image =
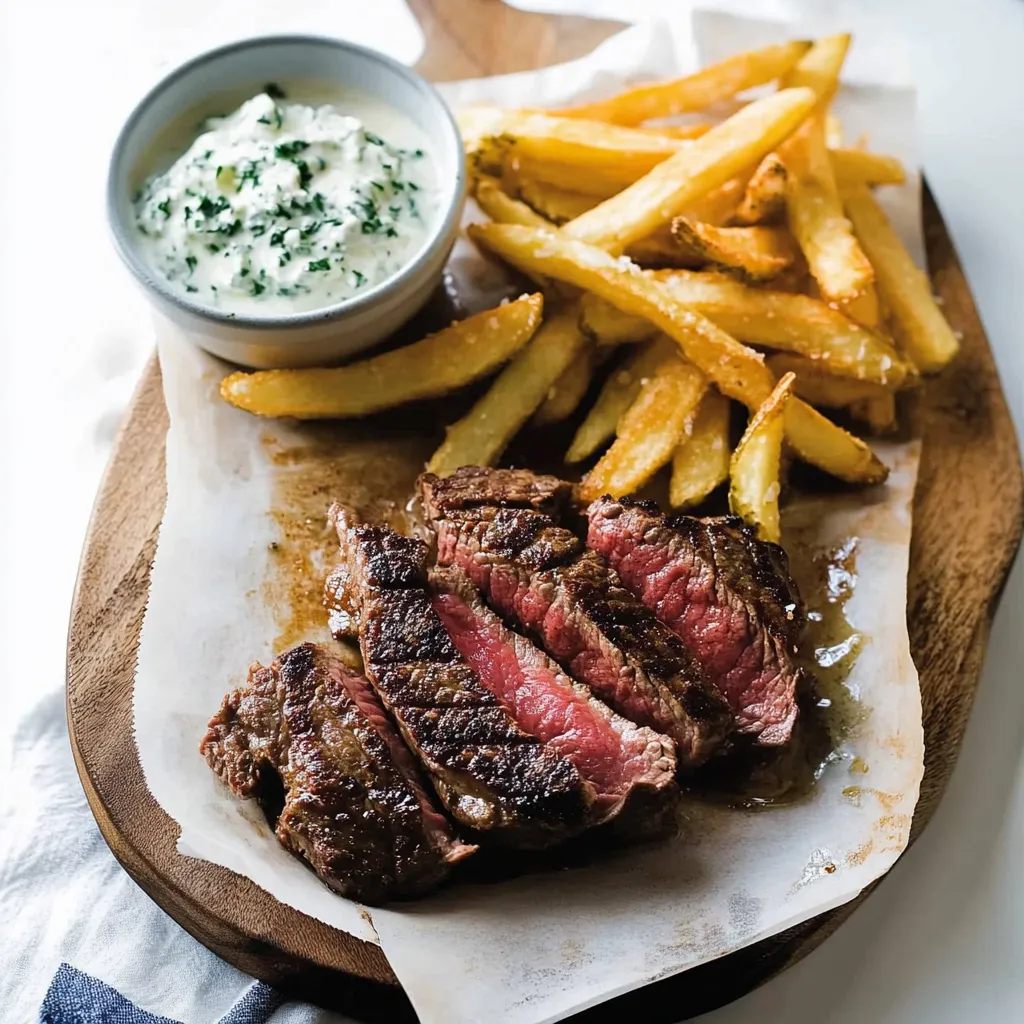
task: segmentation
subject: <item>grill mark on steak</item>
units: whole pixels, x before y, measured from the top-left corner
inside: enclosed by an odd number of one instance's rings
[[[328,582],[344,590],[328,594],[328,603],[345,607],[350,623],[357,625],[366,673],[412,749],[421,759],[444,806],[459,822],[499,842],[520,847],[543,847],[563,839],[588,825],[594,792],[573,764],[519,728],[506,709],[480,681],[451,640],[433,606],[427,586],[426,547],[422,542],[401,536],[384,527],[349,526],[338,507],[330,512],[341,541],[344,569]]]
[[[795,690],[801,674],[793,659],[803,619],[800,597],[789,573],[785,554],[779,546],[757,540],[755,532],[733,516],[703,520],[687,516],[664,517],[653,503],[604,497],[590,504],[588,545],[608,559],[627,587],[681,638],[734,709],[736,731],[755,737],[761,746],[778,746],[789,742],[798,712]]]
[[[274,827],[278,840],[292,852],[305,859],[326,885],[344,896],[374,905],[395,897],[420,895],[439,884],[454,865],[477,849],[458,840],[446,819],[434,808],[415,760],[401,740],[367,681],[315,644],[306,643],[290,649],[268,667],[255,663],[250,667],[247,685],[227,693],[199,748],[212,768],[238,796],[269,800],[273,789],[283,789],[283,804]]]
[[[456,565],[464,569],[496,610],[538,638],[548,653],[613,709],[633,721],[669,735],[676,742],[679,764],[688,767],[700,764],[718,747],[728,730],[731,717],[726,701],[702,676],[701,671],[680,640],[627,591],[607,564],[569,531],[556,525],[548,515],[530,508],[500,507],[489,503],[488,470],[473,471],[478,505],[470,506],[466,488],[459,482],[454,503],[447,502],[448,480],[425,474],[420,485],[425,513],[437,529],[439,566]]]
[[[546,512],[556,518],[567,508],[572,496],[571,484],[553,476],[535,474],[527,470],[503,469],[464,465],[442,480],[430,474],[424,475],[419,482],[420,492],[425,505],[434,504],[434,485],[439,482],[444,506],[448,509],[475,507],[480,504],[480,495],[484,490],[488,495],[489,503],[502,508],[520,508]]]
[[[596,699],[588,688],[565,675],[553,660],[518,633],[513,632],[487,607],[463,570],[451,567],[430,572],[434,606],[452,640],[483,683],[511,713],[520,727],[572,762],[596,791],[593,813],[595,825],[615,819],[616,831],[633,837],[650,836],[671,828],[679,791],[674,781],[676,762],[673,742],[666,736],[626,720]]]

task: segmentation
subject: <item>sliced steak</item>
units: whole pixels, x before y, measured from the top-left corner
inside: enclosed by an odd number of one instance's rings
[[[476,473],[478,504],[472,507],[461,493],[457,503],[448,502],[446,482],[428,474],[420,480],[425,513],[438,533],[438,565],[456,565],[464,569],[494,609],[537,637],[549,654],[616,711],[635,722],[666,734],[676,742],[680,766],[697,766],[715,750],[728,731],[731,718],[727,704],[715,688],[703,679],[700,669],[679,639],[626,590],[599,555],[588,551],[571,532],[556,525],[548,515],[530,508],[502,507],[489,503],[486,472]]]
[[[420,895],[440,883],[454,864],[477,849],[458,840],[444,817],[434,808],[417,764],[392,725],[368,682],[315,644],[305,643],[289,650],[268,667],[252,664],[247,685],[226,695],[199,748],[214,771],[240,797],[254,797],[269,805],[284,799],[274,829],[282,845],[306,860],[328,887],[349,898],[375,904],[394,897]]]
[[[526,638],[507,628],[496,614],[488,608],[461,568],[435,569],[430,575],[434,606],[452,640],[482,682],[512,714],[520,727],[572,762],[595,790],[594,824],[615,820],[618,832],[636,836],[653,835],[672,825],[679,792],[674,780],[676,761],[673,743],[667,736],[630,722],[593,697],[588,688],[565,675],[560,667]]]
[[[412,749],[421,759],[444,806],[459,822],[499,842],[522,847],[542,847],[559,841],[588,825],[594,790],[572,763],[518,727],[510,713],[481,681],[448,636],[427,590],[426,545],[382,527],[348,526],[338,508],[331,510],[342,545],[343,569],[329,580],[328,603],[343,613],[334,620],[357,628],[366,673]]]
[[[418,483],[425,507],[440,503],[448,510],[474,507],[481,504],[481,494],[486,494],[489,504],[505,508],[522,508],[545,512],[557,519],[568,506],[572,496],[572,489],[569,483],[553,476],[535,474],[527,470],[503,469],[464,465],[443,479],[426,473]]]
[[[732,516],[705,520],[684,516],[664,517],[653,503],[601,498],[589,506],[588,544],[614,567],[625,585],[679,636],[732,705],[737,731],[754,736],[762,746],[779,746],[789,741],[797,715],[796,688],[800,673],[793,659],[803,619],[799,594],[789,574],[785,553],[779,546],[757,540],[754,531]]]

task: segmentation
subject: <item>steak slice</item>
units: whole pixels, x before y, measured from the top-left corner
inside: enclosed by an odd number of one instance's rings
[[[789,574],[785,552],[777,545],[759,541],[753,530],[734,517],[705,519],[683,516],[664,517],[653,503],[604,498],[589,506],[588,545],[605,556],[632,592],[680,637],[731,704],[738,732],[754,736],[761,746],[780,746],[789,741],[797,715],[796,686],[801,673],[793,661],[803,617],[799,594]]]
[[[496,614],[487,607],[465,573],[459,568],[435,569],[430,575],[434,606],[452,640],[482,682],[512,714],[520,727],[572,762],[596,792],[592,814],[595,824],[616,820],[616,831],[636,837],[656,834],[673,825],[673,814],[679,797],[674,778],[676,763],[673,741],[651,729],[630,722],[593,697],[588,688],[565,675],[558,665],[526,638],[507,628]]]
[[[587,826],[595,792],[572,763],[518,727],[511,714],[482,683],[447,634],[427,590],[426,545],[383,527],[349,526],[337,505],[331,514],[341,539],[343,567],[328,580],[328,603],[346,613],[334,621],[357,627],[366,673],[413,751],[420,757],[444,806],[459,822],[501,843],[537,849],[559,841]]]
[[[727,734],[731,718],[727,703],[703,675],[681,641],[622,586],[614,572],[569,531],[557,526],[548,515],[529,508],[501,507],[488,503],[487,476],[477,473],[478,506],[448,503],[447,482],[429,474],[420,479],[425,512],[438,532],[438,564],[461,566],[495,609],[538,638],[548,653],[613,709],[635,722],[666,734],[676,742],[680,766],[689,767],[702,763]]]
[[[284,795],[275,830],[281,844],[304,859],[327,885],[341,895],[367,903],[380,903],[392,897],[420,895],[442,882],[452,865],[477,849],[456,839],[448,822],[432,804],[419,769],[367,681],[314,643],[304,643],[287,651],[268,667],[253,663],[246,686],[227,693],[199,748],[211,767],[238,796],[260,798],[265,805]]]
[[[545,512],[557,519],[568,506],[572,495],[572,489],[569,483],[551,475],[538,475],[526,470],[502,469],[464,465],[443,479],[426,473],[419,482],[423,503],[427,507],[439,502],[447,509],[470,508],[481,504],[480,494],[487,493],[488,503],[499,507],[524,508]]]

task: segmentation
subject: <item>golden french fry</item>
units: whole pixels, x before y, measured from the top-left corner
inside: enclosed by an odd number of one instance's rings
[[[553,382],[531,421],[531,426],[539,428],[568,419],[576,410],[588,391],[594,373],[595,365],[593,344],[587,339],[577,356],[564,370],[562,374]],[[576,328],[578,332],[578,310],[575,314]]]
[[[629,259],[643,267],[656,268],[687,268],[694,269],[700,267],[703,261],[696,253],[680,246],[673,236],[670,225],[663,225],[652,234],[638,240],[630,245],[625,254]]]
[[[678,509],[688,508],[701,502],[729,477],[730,451],[729,447],[730,401],[715,389],[709,388],[702,399],[692,424],[690,435],[681,442],[673,456],[669,494],[671,507]]]
[[[864,329],[821,301],[793,293],[749,288],[722,275],[679,271],[654,271],[651,276],[663,282],[676,299],[709,319],[739,341],[803,355],[830,375],[867,380],[893,388],[906,384],[910,370],[887,339]],[[653,326],[643,318],[623,312],[595,294],[584,294],[581,299],[581,326],[600,345],[616,345],[641,341],[651,336]]]
[[[872,185],[903,184],[906,178],[905,171],[899,160],[894,157],[857,149],[843,148],[831,148],[829,152],[829,157],[839,189],[858,184]]]
[[[825,128],[826,142],[830,149],[841,148],[844,142],[844,131],[842,123],[838,117],[831,111],[827,111],[825,115]]]
[[[622,125],[638,125],[645,121],[700,110],[745,90],[775,80],[786,74],[809,49],[809,42],[795,41],[735,55],[683,78],[631,88],[605,100],[563,108],[560,112],[563,116],[589,118]]]
[[[872,283],[874,275],[871,265],[854,236],[850,223],[844,215],[830,161],[824,143],[822,118],[815,115],[785,143],[780,152],[788,171],[787,216],[789,226],[825,299],[832,302],[842,302],[854,299]]]
[[[701,262],[722,268],[751,283],[769,281],[794,264],[795,253],[793,241],[784,229],[765,226],[735,227],[717,227],[682,216],[672,221],[672,235],[683,250],[698,257]]]
[[[665,359],[675,354],[676,347],[670,339],[659,336],[632,355],[621,368],[612,371],[606,380],[593,406],[575,434],[565,458],[567,463],[579,462],[589,457],[615,435],[620,420],[639,395],[641,387]]]
[[[643,274],[636,266],[599,249],[555,234],[513,225],[486,224],[469,226],[470,236],[521,270],[545,274],[601,296],[625,312],[644,317],[676,341],[685,354],[722,392],[756,410],[769,395],[776,381],[759,353],[745,347],[677,298],[656,276]],[[787,438],[797,453],[820,468],[849,482],[875,483],[885,479],[889,471],[866,444],[825,419],[797,399],[790,403],[787,418]],[[796,416],[790,413],[799,406]]]
[[[753,102],[707,133],[679,150],[625,190],[565,225],[562,230],[567,236],[619,253],[635,242],[744,170],[753,166],[797,127],[815,103],[814,92],[804,89],[781,91]]]
[[[505,165],[520,183],[529,180],[538,181],[569,192],[575,191],[602,200],[614,195],[638,179],[629,168],[615,167],[590,167],[582,174],[579,166],[547,160],[534,160],[517,153],[508,159]]]
[[[756,528],[759,538],[778,544],[781,538],[778,500],[781,489],[780,479],[782,444],[785,433],[785,411],[794,379],[792,374],[787,374],[777,384],[770,395],[752,416],[744,434],[731,458],[729,502],[731,512]]]
[[[678,353],[671,353],[641,386],[638,396],[620,420],[615,442],[580,483],[579,498],[587,503],[605,494],[620,497],[638,489],[671,459],[673,452],[685,435],[708,384],[707,378],[692,364],[682,359]]]
[[[591,293],[583,293],[580,302],[580,323],[582,331],[592,338],[598,346],[614,346],[642,342],[650,339],[655,332],[654,326],[647,319],[623,312],[615,306],[598,296]]]
[[[780,88],[801,87],[811,88],[817,95],[820,107],[825,107],[832,98],[838,87],[841,68],[851,41],[851,35],[844,33],[821,38],[801,56],[793,68],[783,76],[780,82]]]
[[[587,341],[578,328],[578,311],[570,306],[544,322],[532,337],[498,376],[488,390],[464,417],[448,428],[446,438],[427,465],[428,471],[444,476],[464,465],[493,465],[515,435],[544,402],[551,388],[562,374],[587,348]]]
[[[895,396],[890,392],[883,392],[882,394],[851,403],[849,410],[853,417],[866,423],[873,432],[877,434],[891,433],[897,429],[896,404]]]
[[[851,483],[874,484],[884,482],[890,472],[868,445],[833,423],[799,398],[791,398],[786,404],[786,440],[799,458],[824,470],[834,476]]]
[[[872,330],[879,330],[881,326],[881,314],[878,293],[874,284],[869,284],[862,292],[852,299],[837,304],[840,310],[849,318],[862,326]]]
[[[470,317],[406,347],[338,368],[292,369],[232,373],[221,381],[220,395],[231,404],[257,415],[306,419],[357,417],[417,400],[443,395],[497,369],[526,344],[541,322],[543,296],[534,293]]]
[[[693,139],[705,134],[712,128],[714,124],[703,122],[683,125],[675,124],[637,125],[636,130],[675,139]]]
[[[874,265],[878,290],[894,321],[898,341],[902,343],[909,358],[919,370],[926,373],[937,372],[953,359],[959,349],[959,342],[936,303],[927,276],[917,268],[882,209],[866,187],[858,186],[844,192],[845,208],[851,219],[861,244]]]
[[[787,174],[786,167],[776,153],[769,153],[760,163],[749,181],[742,199],[733,216],[733,222],[739,225],[752,225],[764,223],[784,216],[786,207],[786,194]]]
[[[584,174],[589,167],[612,166],[643,174],[684,147],[691,145],[689,141],[590,120],[560,117],[545,113],[494,107],[475,107],[460,111],[456,116],[466,144],[478,167],[489,170],[499,165],[505,159],[520,155],[534,159],[556,161],[577,166],[578,172]]]
[[[507,195],[493,178],[482,176],[478,181],[475,189],[474,196],[482,211],[493,220],[500,223],[512,223],[541,228],[551,228],[552,224],[533,210],[526,204]]]
[[[522,177],[519,182],[519,192],[525,202],[550,222],[560,225],[579,216],[596,205],[598,200],[594,197],[581,192],[566,190],[536,178]]]
[[[829,408],[843,408],[855,402],[893,393],[891,389],[876,382],[835,375],[822,363],[802,356],[788,353],[777,353],[767,357],[766,363],[779,378],[790,372],[795,376],[793,392],[813,405]]]
[[[820,363],[822,369],[837,375],[873,381],[896,389],[904,383],[910,369],[886,338],[860,326],[821,301],[793,293],[749,287],[718,274],[677,271],[654,271],[651,276],[663,282],[675,298],[705,316],[726,332],[742,342],[802,355]],[[592,298],[584,298],[580,316],[593,328],[595,317]],[[628,325],[619,323],[620,336],[625,337]]]

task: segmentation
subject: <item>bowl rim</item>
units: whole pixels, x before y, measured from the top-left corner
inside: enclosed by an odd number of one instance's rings
[[[439,248],[448,244],[457,227],[466,188],[466,160],[460,133],[453,114],[435,86],[413,69],[388,55],[369,47],[335,37],[303,33],[284,33],[249,37],[207,50],[178,65],[152,86],[134,106],[117,135],[111,152],[106,179],[106,213],[115,248],[124,264],[145,288],[182,311],[219,325],[271,331],[323,323],[366,310],[409,283],[434,259]],[[438,109],[446,137],[441,144],[453,146],[456,156],[456,175],[447,208],[437,219],[427,240],[412,260],[364,293],[320,308],[287,314],[260,316],[223,311],[193,301],[178,293],[156,275],[128,239],[128,227],[120,215],[117,177],[122,168],[123,154],[130,136],[158,98],[171,86],[201,66],[236,52],[270,44],[325,46],[359,54],[382,65],[430,98]]]

